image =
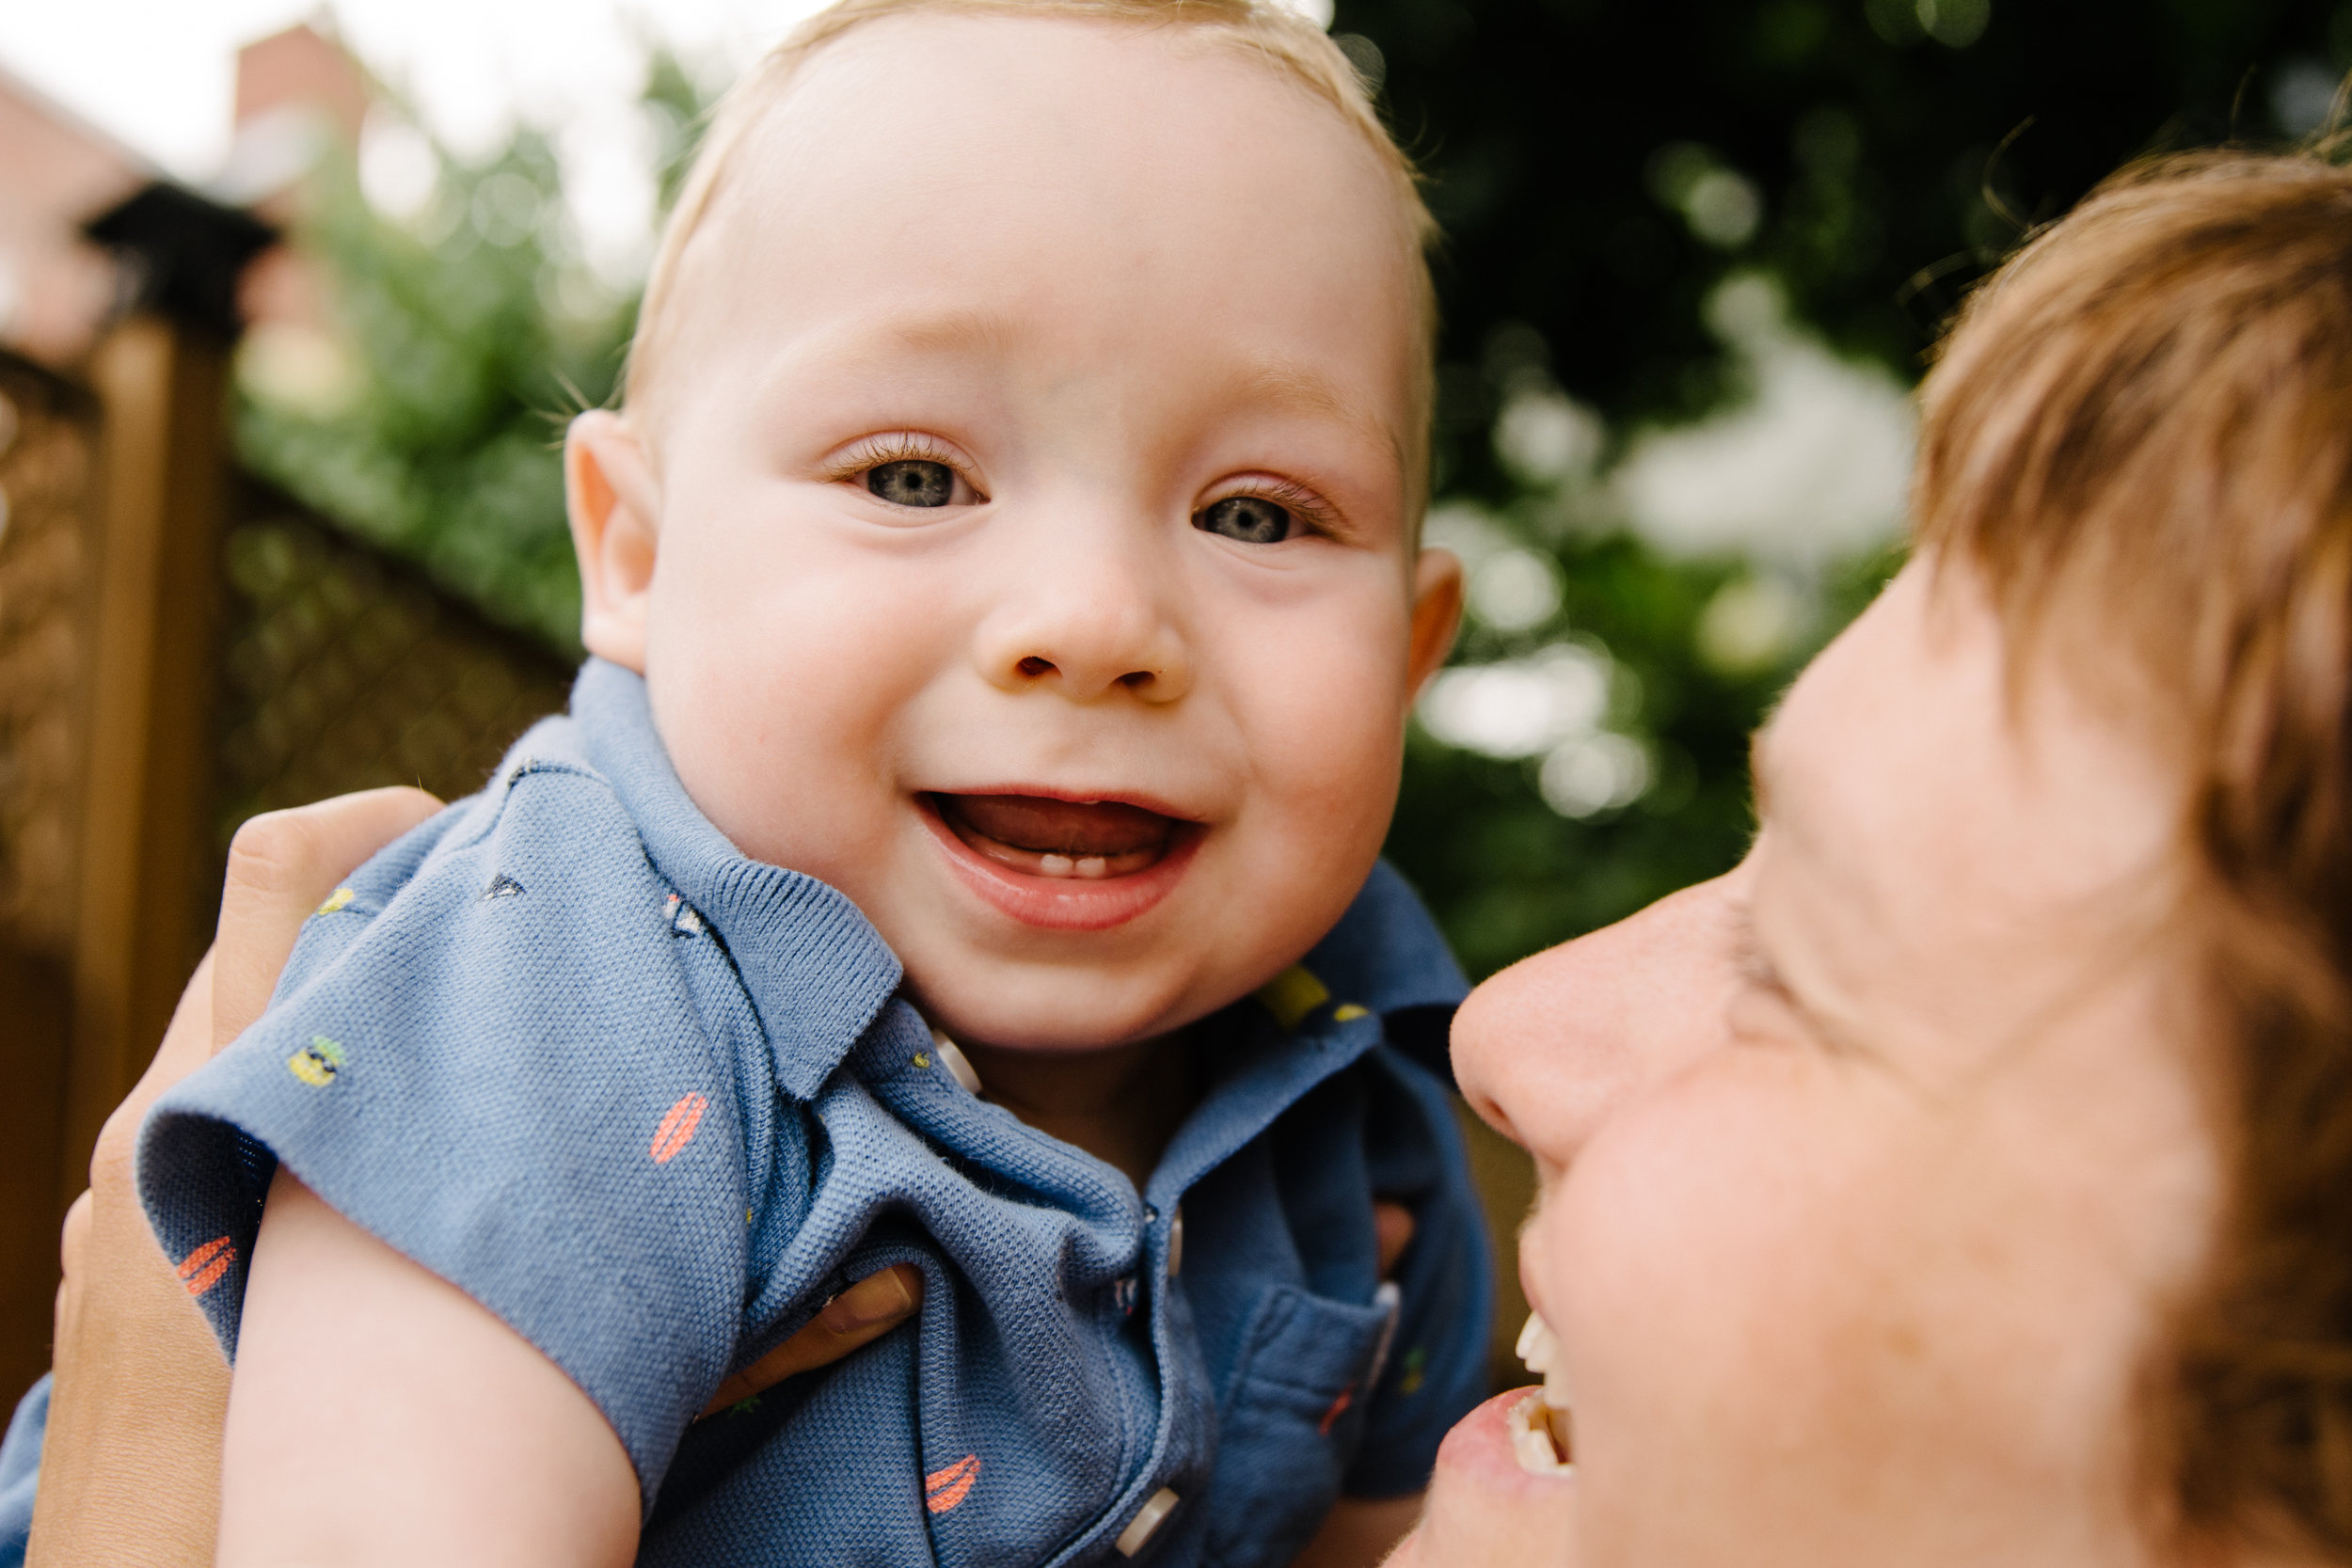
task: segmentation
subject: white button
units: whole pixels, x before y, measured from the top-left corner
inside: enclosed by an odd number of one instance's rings
[[[1140,1552],[1160,1525],[1179,1503],[1179,1496],[1171,1489],[1164,1487],[1148,1499],[1117,1539],[1114,1546],[1122,1556],[1133,1558]]]
[[[1181,1269],[1184,1250],[1184,1229],[1183,1213],[1180,1206],[1172,1215],[1168,1233],[1168,1274],[1172,1279]]]
[[[932,1028],[931,1036],[935,1049],[943,1064],[965,1090],[976,1097],[981,1095],[981,1081],[968,1060],[952,1040],[940,1030]]]

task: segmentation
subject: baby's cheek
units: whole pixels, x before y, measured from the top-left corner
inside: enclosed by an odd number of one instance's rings
[[[1266,699],[1252,738],[1255,768],[1301,846],[1342,860],[1360,852],[1367,836],[1375,849],[1393,811],[1401,774],[1405,711],[1401,682],[1379,680],[1373,670],[1327,672],[1320,680],[1291,682]]]

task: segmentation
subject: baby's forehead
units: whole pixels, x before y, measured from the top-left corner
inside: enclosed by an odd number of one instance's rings
[[[1286,177],[1343,186],[1404,235],[1419,236],[1375,149],[1289,71],[1238,40],[1203,28],[928,6],[867,23],[824,44],[771,85],[739,148],[741,189],[767,191],[841,174],[902,182],[939,166],[1015,179],[1029,171],[1007,154],[1091,151],[1093,162],[1139,164],[1145,158],[1187,151],[1203,177],[1189,182],[1148,182],[1136,192],[1160,201],[1230,202],[1256,198],[1264,180]]]
[[[1075,332],[1094,325],[1081,294],[1115,295],[1130,312],[1179,310],[1206,292],[1244,304],[1254,290],[1276,310],[1299,279],[1267,291],[1269,256],[1315,271],[1318,294],[1352,312],[1356,336],[1390,341],[1389,357],[1419,362],[1425,312],[1415,222],[1390,171],[1354,125],[1279,68],[1204,29],[997,14],[925,12],[873,21],[824,45],[777,84],[742,131],[679,259],[679,286],[647,307],[701,318],[692,331],[665,330],[690,358],[741,341],[747,301],[829,268],[808,305],[863,313],[909,285],[946,297],[960,284],[980,283],[967,302],[1000,319],[1052,325],[1057,313],[1028,309],[1041,290],[1070,300],[1057,324]],[[1416,407],[1395,415],[1401,440],[1422,419]],[[1308,302],[1301,325],[1326,312]]]

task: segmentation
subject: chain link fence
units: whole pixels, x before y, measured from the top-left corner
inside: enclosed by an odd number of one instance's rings
[[[236,486],[216,584],[185,584],[185,592],[220,594],[207,816],[214,827],[199,896],[215,900],[230,836],[247,816],[365,787],[412,784],[449,800],[481,787],[507,744],[535,719],[564,707],[572,673],[569,661],[532,641],[501,629],[422,577],[266,487],[241,478]],[[79,800],[87,764],[86,688],[89,673],[101,420],[97,402],[82,388],[26,362],[0,354],[0,941],[59,959],[72,949]]]
[[[88,671],[89,518],[96,500],[98,415],[95,400],[79,388],[26,362],[0,356],[0,939],[46,957],[62,958],[72,947],[79,796],[86,749],[84,686]]]

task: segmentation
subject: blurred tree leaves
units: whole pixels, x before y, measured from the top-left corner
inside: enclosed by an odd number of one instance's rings
[[[246,463],[363,536],[420,562],[440,580],[501,619],[577,654],[580,595],[564,512],[559,446],[566,415],[611,398],[634,321],[635,300],[600,285],[584,264],[562,198],[560,167],[546,135],[525,128],[488,159],[470,164],[434,147],[438,172],[428,202],[404,219],[378,213],[362,196],[352,162],[329,155],[304,192],[303,244],[329,271],[339,335],[304,355],[296,326],[254,334],[241,355],[240,444]],[[647,98],[681,142],[695,112],[690,83],[668,56],[655,56]],[[304,374],[305,357],[342,355],[345,366]]]

